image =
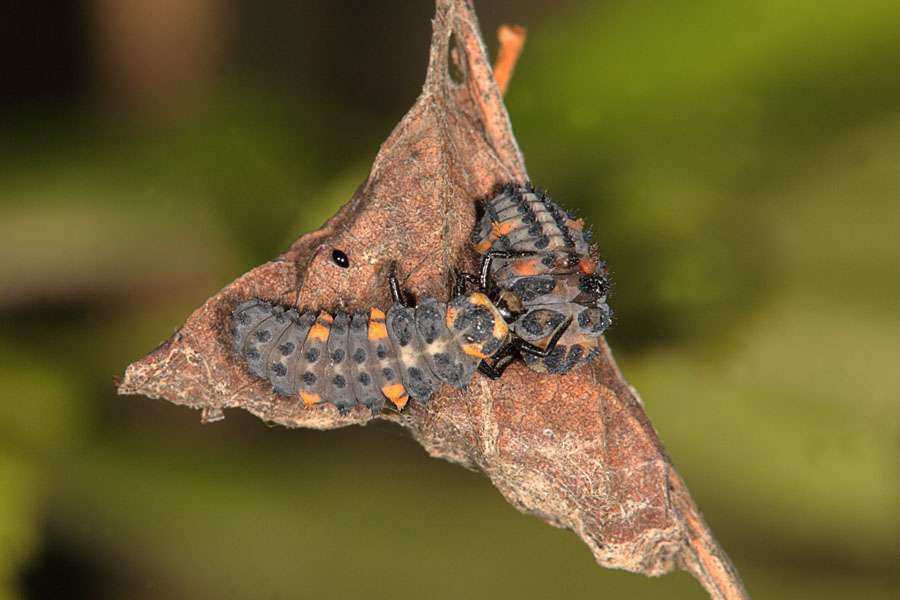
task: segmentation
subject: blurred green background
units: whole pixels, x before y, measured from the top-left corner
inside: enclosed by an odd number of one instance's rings
[[[198,413],[141,397],[116,397],[112,378],[163,340],[204,300],[237,276],[284,250],[295,237],[322,224],[361,184],[380,144],[416,98],[424,76],[433,7],[430,2],[239,2],[232,0],[43,0],[0,7],[0,598],[277,598],[326,597],[705,598],[694,578],[682,572],[656,579],[599,568],[576,536],[514,511],[482,475],[428,457],[403,431],[383,424],[330,432],[275,429],[236,409],[218,424],[201,426]],[[710,524],[756,598],[900,598],[900,82],[900,4],[895,0],[743,0],[477,1],[491,51],[496,27],[504,21],[528,26],[529,40],[507,95],[508,108],[532,178],[590,221],[616,283],[610,344]]]

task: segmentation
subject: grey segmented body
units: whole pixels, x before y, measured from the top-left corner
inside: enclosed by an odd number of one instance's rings
[[[240,302],[232,313],[234,348],[247,362],[249,372],[272,383],[275,393],[286,396],[299,395],[306,406],[329,402],[345,413],[361,403],[375,413],[382,409],[386,399],[402,410],[410,397],[426,403],[443,382],[458,388],[465,388],[483,359],[502,347],[509,336],[508,327],[496,308],[480,292],[459,296],[447,304],[426,296],[415,308],[394,303],[386,313],[376,308],[367,313],[300,312],[256,299]]]
[[[539,371],[561,374],[585,364],[597,356],[600,336],[611,325],[612,313],[606,302],[610,286],[606,264],[598,260],[596,246],[590,243],[590,232],[584,231],[584,221],[574,218],[540,190],[527,185],[521,186],[511,184],[503,187],[485,206],[485,212],[473,235],[476,250],[481,253],[508,252],[517,256],[496,259],[491,275],[495,284],[503,290],[515,293],[522,302],[524,313],[510,324],[513,334],[541,346],[567,318],[573,320],[550,354],[545,357],[523,354],[524,361],[532,368]]]

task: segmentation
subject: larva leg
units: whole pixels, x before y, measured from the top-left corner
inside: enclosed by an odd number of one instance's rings
[[[543,358],[549,355],[573,320],[572,317],[570,317],[560,325],[554,333],[547,344],[546,347],[542,348],[518,337],[514,337],[510,343],[516,347],[519,351],[539,357]]]
[[[511,344],[509,344],[501,349],[494,355],[495,359],[493,366],[483,359],[479,364],[478,368],[480,372],[491,379],[496,379],[500,378],[506,369],[515,359],[518,355],[518,348]]]
[[[480,269],[480,274],[478,282],[479,286],[481,292],[487,294],[490,283],[490,270],[492,265],[493,259],[498,258],[506,259],[519,258],[524,258],[536,256],[538,252],[528,251],[489,250],[482,255]]]
[[[520,353],[526,353],[543,358],[549,355],[553,350],[561,337],[572,321],[571,317],[558,327],[545,348],[534,345],[520,338],[515,337],[492,356],[495,360],[492,365],[483,360],[478,368],[481,373],[492,379],[498,379],[506,369]]]
[[[479,278],[472,274],[468,273],[456,273],[453,297],[454,298],[467,294],[467,283],[471,283],[480,287],[480,282]]]
[[[388,279],[390,291],[393,303],[399,304],[408,308],[410,305],[404,293],[402,292],[397,275],[397,265],[396,261],[392,261],[390,265]]]

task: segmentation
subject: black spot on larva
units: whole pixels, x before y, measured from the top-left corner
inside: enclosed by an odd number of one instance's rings
[[[594,275],[584,275],[579,277],[578,284],[579,290],[588,294],[600,297],[605,295],[608,293],[611,286],[609,281],[600,276]]]
[[[524,329],[533,339],[554,332],[565,320],[566,316],[559,312],[547,309],[539,309],[531,311],[521,318],[515,324],[517,328]]]
[[[558,346],[552,350],[548,356],[543,358],[543,361],[546,366],[549,373],[560,373],[565,372],[564,368],[566,363],[565,358],[566,347]]]
[[[412,341],[414,324],[406,312],[392,315],[392,327],[394,335],[391,339],[402,347],[406,346]]]
[[[280,352],[283,356],[288,356],[294,352],[295,348],[295,344],[292,342],[287,342],[278,348]]]
[[[368,327],[368,324],[366,320],[366,315],[360,311],[355,311],[350,326],[352,331],[359,331]]]
[[[364,386],[369,386],[371,382],[371,378],[368,373],[363,372],[358,374],[358,379],[360,383]]]
[[[260,354],[258,350],[254,348],[249,348],[245,353],[245,357],[249,360],[256,360],[260,358]]]
[[[303,374],[302,379],[305,385],[310,386],[314,386],[317,381],[317,376],[312,372],[308,371]]]
[[[431,344],[439,337],[439,324],[441,320],[439,311],[431,305],[417,310],[417,319],[419,327],[419,331],[426,344]]]
[[[601,332],[611,326],[612,322],[612,310],[606,307],[606,311],[602,312],[601,318],[599,326],[602,328]]]
[[[343,362],[345,357],[345,352],[342,348],[337,348],[332,351],[331,356],[332,361],[336,364],[339,364]]]
[[[579,327],[583,329],[589,329],[593,321],[590,309],[585,309],[579,313],[577,320]]]
[[[535,248],[539,249],[543,249],[549,246],[549,239],[545,234],[537,239],[534,243]]]
[[[603,308],[585,308],[578,316],[578,325],[582,331],[594,334],[601,334],[610,324],[610,319],[608,311]]]
[[[342,375],[334,375],[333,380],[334,386],[339,389],[345,388],[347,384],[346,378]]]
[[[415,383],[421,383],[424,379],[424,374],[422,370],[416,367],[409,367],[408,370],[408,374],[411,381]]]
[[[332,259],[334,263],[343,268],[349,268],[349,259],[346,254],[342,251],[335,248],[332,252]]]
[[[536,220],[536,215],[533,211],[529,211],[522,217],[522,221],[526,224],[531,224],[535,222]]]
[[[386,346],[382,344],[378,344],[376,347],[376,354],[379,360],[383,360],[387,357],[388,353]]]
[[[445,381],[451,385],[458,388],[465,387],[469,383],[464,380],[464,367],[458,363],[453,365],[451,369],[446,369],[444,373]]]
[[[531,237],[536,237],[541,234],[542,230],[541,224],[536,222],[528,228],[528,235],[533,236]]]
[[[391,381],[395,379],[395,374],[392,368],[383,368],[382,373],[386,381]]]
[[[477,343],[491,336],[494,324],[494,318],[492,313],[484,306],[468,307],[460,311],[455,321],[454,326],[458,331],[463,331],[465,340],[470,343]]]
[[[554,258],[552,254],[548,254],[542,258],[541,262],[544,266],[549,267],[553,265],[554,263]]]
[[[481,352],[489,356],[493,355],[499,349],[503,342],[503,340],[496,338],[492,338],[488,340],[481,344]]]
[[[257,340],[261,342],[265,342],[269,341],[272,337],[272,331],[265,329],[257,332],[256,335]]]
[[[287,371],[286,367],[280,363],[276,363],[272,365],[272,372],[277,376],[282,377],[286,375]]]
[[[310,348],[306,354],[306,361],[312,363],[317,362],[320,357],[321,353],[320,348]]]
[[[246,312],[237,312],[236,316],[238,323],[242,325],[246,325],[250,323],[251,319],[250,315]]]
[[[575,344],[577,345],[572,346],[568,354],[567,359],[568,362],[573,365],[579,361],[582,357],[584,353],[584,349],[581,345]]]
[[[507,288],[517,293],[522,301],[527,303],[537,297],[551,293],[556,285],[553,277],[531,276],[518,279],[511,285]]]
[[[432,357],[436,365],[443,367],[450,364],[450,356],[446,353],[437,353]]]
[[[543,330],[542,325],[537,320],[535,313],[531,312],[526,315],[525,317],[521,318],[517,321],[517,325],[533,336],[537,336],[541,334]]]
[[[566,347],[557,347],[551,355],[544,359],[544,363],[547,368],[547,373],[558,374],[566,373],[577,365],[583,356],[584,351],[582,346],[575,344],[566,355]],[[560,353],[555,352],[559,349]]]
[[[354,362],[358,364],[365,362],[367,355],[366,351],[362,348],[358,348],[354,351],[353,358]]]

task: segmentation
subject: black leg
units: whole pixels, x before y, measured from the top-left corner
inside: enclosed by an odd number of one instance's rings
[[[482,360],[478,368],[481,373],[492,379],[496,379],[500,377],[506,369],[515,359],[519,354],[518,348],[511,343],[502,347],[493,355],[494,361],[493,365],[489,364],[486,360]]]
[[[493,380],[499,379],[501,377],[502,373],[496,370],[490,365],[485,361],[481,361],[478,366],[478,370],[484,375]]]
[[[472,283],[478,286],[479,280],[475,275],[468,273],[457,273],[456,275],[453,298],[466,294],[466,283]]]
[[[397,265],[396,261],[392,261],[390,265],[389,275],[388,279],[391,296],[394,303],[398,303],[405,307],[410,307],[404,294],[402,293],[397,275]]]
[[[493,258],[522,258],[535,256],[538,252],[528,251],[489,250],[482,255],[480,270],[480,277],[479,284],[481,292],[487,294],[490,280],[490,271],[492,264]]]
[[[492,264],[493,258],[513,258],[528,257],[536,255],[536,252],[526,251],[517,252],[502,250],[491,250],[482,255],[479,271],[479,276],[464,272],[455,274],[454,284],[453,297],[457,297],[466,293],[466,284],[470,283],[477,286],[480,292],[489,295],[490,293],[490,271]]]
[[[569,317],[566,321],[561,324],[554,333],[547,344],[546,347],[542,348],[515,336],[511,342],[519,351],[533,355],[542,358],[547,357],[555,347],[561,337],[572,322],[572,317]]]
[[[560,338],[572,322],[571,316],[557,328],[546,347],[542,348],[515,336],[511,340],[508,344],[502,347],[493,355],[494,361],[493,366],[483,359],[479,364],[478,370],[486,376],[492,379],[498,379],[520,353],[527,353],[542,358],[547,357],[556,346]]]

